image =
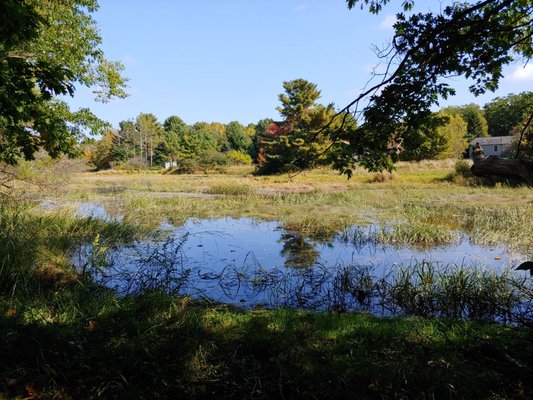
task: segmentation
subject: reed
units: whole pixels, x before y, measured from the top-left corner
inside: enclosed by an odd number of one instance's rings
[[[237,184],[227,183],[225,184],[217,184],[210,187],[205,193],[220,195],[233,196],[250,196],[256,194],[256,190],[253,185],[243,184]]]
[[[461,319],[484,322],[488,321],[509,324],[521,323],[526,320],[529,325],[533,320],[533,300],[531,296],[532,282],[522,276],[518,276],[509,269],[501,271],[490,270],[478,267],[450,265],[441,266],[437,263],[423,262],[407,266],[399,266],[392,274],[387,292],[382,301],[388,309],[402,312],[408,315],[414,315],[429,318],[442,318]]]
[[[458,241],[458,237],[452,233],[446,230],[441,227],[428,224],[420,223],[406,224],[404,223],[380,228],[377,234],[377,239],[380,243],[394,245],[409,245],[422,247],[437,246],[450,244]]]
[[[78,218],[74,216],[67,210],[57,210],[45,212],[33,203],[15,199],[3,198],[0,202],[0,287],[2,293],[9,293],[13,294],[18,291],[29,292],[44,287],[53,287],[66,279],[72,279],[72,272],[69,256],[73,248],[93,239],[98,235],[107,240],[110,245],[130,241],[135,237],[140,236],[143,232],[139,227],[116,221],[106,221],[96,218]]]

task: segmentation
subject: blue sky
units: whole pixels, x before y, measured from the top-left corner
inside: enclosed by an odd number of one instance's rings
[[[279,105],[278,95],[283,91],[282,82],[300,77],[316,83],[322,94],[320,103],[333,103],[340,108],[350,102],[363,88],[371,76],[371,68],[379,62],[371,47],[384,47],[393,35],[392,25],[396,8],[389,5],[378,17],[358,8],[349,11],[344,0],[110,0],[100,0],[100,9],[95,15],[103,41],[102,47],[108,59],[122,61],[126,68],[125,74],[129,79],[128,98],[104,104],[94,103],[90,92],[80,88],[70,103],[74,107],[89,107],[100,117],[116,126],[120,121],[134,118],[141,112],[155,114],[162,123],[170,115],[177,115],[190,125],[199,121],[228,123],[235,120],[244,124],[255,123],[263,118],[280,118],[275,108]],[[458,105],[474,102],[482,105],[495,97],[533,89],[533,64],[524,69],[522,65],[510,66],[497,92],[477,98],[467,92],[465,80],[458,78],[452,82],[459,94],[441,105]],[[420,1],[422,11],[439,8],[441,1]]]

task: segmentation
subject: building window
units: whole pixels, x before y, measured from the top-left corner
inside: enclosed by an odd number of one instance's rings
[[[494,152],[497,152],[498,150],[498,146],[496,145],[494,145]]]

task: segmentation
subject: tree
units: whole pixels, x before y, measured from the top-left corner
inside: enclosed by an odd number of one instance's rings
[[[109,129],[102,135],[102,137],[97,143],[93,153],[91,156],[91,162],[99,169],[108,169],[112,167],[115,160],[113,152],[115,142],[116,134],[113,130]]]
[[[141,157],[145,156],[146,163],[153,167],[154,148],[159,144],[163,130],[161,124],[157,121],[157,117],[152,114],[140,113],[136,120],[136,128],[138,133],[141,152]]]
[[[135,158],[137,155],[137,141],[138,133],[136,128],[135,121],[130,120],[119,122],[119,129],[116,135],[117,135],[116,146],[120,149],[116,149],[123,155],[121,162],[131,158]]]
[[[165,161],[175,161],[190,156],[188,152],[186,140],[189,130],[189,128],[182,119],[175,115],[167,118],[164,122],[163,127],[164,129],[163,140],[156,149],[157,155],[157,162],[161,163]]]
[[[282,104],[277,109],[284,118],[282,122],[272,122],[259,139],[259,173],[266,174],[301,170],[330,163],[327,152],[333,143],[330,137],[333,131],[340,130],[340,119],[328,124],[336,113],[332,104],[326,106],[316,103],[321,94],[316,85],[303,79],[284,82],[283,86],[286,91],[278,96]],[[343,131],[352,126],[348,123],[344,123]]]
[[[76,143],[83,129],[87,128],[101,134],[107,126],[87,109],[72,111],[65,102],[58,98],[62,95],[74,95],[77,86],[85,86],[93,89],[99,101],[106,101],[114,97],[124,97],[125,80],[120,74],[123,68],[121,63],[107,61],[100,47],[101,41],[96,24],[90,15],[99,8],[96,0],[54,0],[45,2],[37,0],[3,0],[0,5],[0,161],[13,164],[21,157],[32,160],[34,153],[42,147],[54,158],[62,154],[77,155]]]
[[[262,119],[255,124],[255,135],[253,138],[253,152],[252,159],[260,165],[266,163],[266,158],[264,150],[262,146],[263,141],[268,138],[269,134],[269,128],[274,121],[269,118],[265,118],[267,119]]]
[[[459,116],[466,122],[467,126],[465,137],[466,141],[469,143],[476,138],[489,136],[488,133],[488,125],[484,115],[484,113],[480,106],[474,103],[471,103],[463,106],[448,107],[443,110],[446,114],[451,115]]]
[[[226,127],[226,132],[228,148],[226,149],[221,149],[227,151],[231,150],[235,150],[244,153],[248,153],[252,145],[252,141],[251,137],[247,134],[246,129],[243,125],[236,121],[231,121]]]
[[[352,157],[343,157],[337,165],[347,173],[357,164],[361,164],[372,170],[388,169],[392,167],[386,156],[387,142],[398,135],[405,138],[439,124],[445,124],[446,120],[431,112],[431,107],[455,93],[445,79],[450,76],[463,76],[471,81],[470,91],[476,95],[495,90],[502,76],[502,67],[518,59],[528,60],[533,54],[533,24],[532,20],[533,4],[530,0],[478,0],[473,3],[457,2],[443,8],[441,13],[415,13],[409,16],[404,13],[413,9],[414,1],[404,0],[403,12],[399,12],[394,26],[395,35],[389,48],[382,51],[378,54],[386,63],[385,73],[378,76],[379,82],[366,90],[340,111],[338,115],[352,111],[361,122],[345,147],[352,150]],[[367,5],[372,13],[379,13],[390,0],[346,0],[350,9],[358,4]]]
[[[466,140],[467,128],[467,124],[459,114],[451,114],[445,109],[438,112],[438,118],[445,121],[444,125],[440,124],[431,128],[421,130],[410,134],[403,143],[406,150],[401,156],[402,160],[417,161],[425,159],[461,158],[468,146],[468,141]]]
[[[189,148],[194,156],[197,158],[202,158],[208,153],[216,152],[220,151],[219,145],[221,142],[220,128],[218,125],[213,131],[213,125],[205,122],[197,122],[191,127],[190,134],[188,138],[188,142]]]
[[[465,152],[468,148],[469,141],[468,140],[468,123],[459,115],[452,115],[448,115],[448,122],[443,126],[437,127],[437,136],[443,137],[445,141],[445,145],[437,155],[435,158],[440,159],[453,158],[457,159],[462,157]],[[446,115],[445,111],[441,111],[442,114]]]
[[[161,142],[156,147],[154,153],[154,162],[158,164],[162,164],[167,161],[179,161],[193,156],[188,148],[189,127],[182,119],[174,115],[166,119],[163,124],[163,134]]]
[[[498,97],[485,105],[484,108],[489,128],[488,128],[490,136],[505,136],[512,135],[520,131],[522,125],[533,112],[533,92],[524,92],[516,95],[512,94],[502,98]]]

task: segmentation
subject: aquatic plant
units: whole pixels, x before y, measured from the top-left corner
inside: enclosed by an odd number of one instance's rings
[[[217,184],[210,187],[205,193],[214,194],[234,196],[248,196],[256,194],[256,190],[254,186],[247,184],[239,184],[226,183],[222,184]]]

